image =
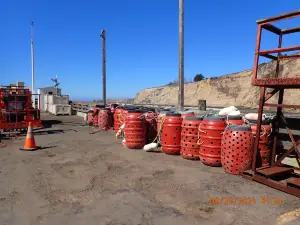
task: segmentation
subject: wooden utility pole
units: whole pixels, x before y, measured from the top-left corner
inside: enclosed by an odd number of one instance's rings
[[[102,81],[103,97],[103,104],[106,105],[106,31],[103,29],[100,36],[102,37]]]
[[[184,108],[184,0],[179,0],[179,82],[178,103],[180,110],[183,110]]]
[[[35,22],[31,21],[31,59],[32,75],[32,91],[31,89],[32,97],[32,104],[35,109],[35,90],[34,73],[34,48],[33,31],[34,31],[33,28],[34,23]]]

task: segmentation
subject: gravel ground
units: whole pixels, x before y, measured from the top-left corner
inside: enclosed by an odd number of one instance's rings
[[[204,165],[200,162],[184,160],[179,156],[171,156],[160,153],[147,153],[140,150],[131,150],[123,148],[112,131],[89,134],[94,131],[92,128],[81,126],[83,119],[75,116],[66,116],[56,117],[48,115],[43,115],[43,119],[54,124],[51,128],[34,131],[37,145],[41,145],[43,149],[33,152],[26,152],[18,150],[24,143],[24,137],[10,141],[5,141],[6,147],[0,149],[0,225],[29,225],[42,224],[57,225],[61,224],[118,225],[177,225],[194,224],[217,225],[246,225],[250,224],[261,225],[271,225],[276,224],[277,217],[300,208],[300,202],[298,198],[257,183],[246,180],[240,177],[227,174],[220,168],[212,168]],[[247,197],[255,198],[258,203],[249,205],[243,204],[222,204],[214,205],[210,203],[210,197],[228,197],[232,198]],[[262,197],[266,197],[282,199],[282,205],[263,203],[259,202]],[[283,216],[282,221],[294,220],[287,224],[300,224],[300,217],[295,216],[290,218]]]

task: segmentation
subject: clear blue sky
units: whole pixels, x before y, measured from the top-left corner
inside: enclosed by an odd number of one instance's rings
[[[101,40],[99,36],[102,28],[107,29],[107,96],[112,98],[119,97],[134,97],[136,93],[144,88],[163,85],[175,79],[178,73],[178,0],[39,0],[0,0],[1,33],[0,38],[0,84],[7,84],[17,81],[25,81],[27,85],[31,85],[30,36],[30,20],[35,21],[35,63],[36,87],[42,87],[52,85],[50,78],[58,74],[64,93],[77,100],[87,100],[101,98],[102,94],[101,63]],[[196,73],[201,73],[207,77],[218,76],[251,68],[253,64],[256,30],[255,20],[298,9],[300,5],[299,0],[261,0],[241,1],[231,0],[185,0],[185,76],[190,80]],[[269,47],[276,47],[276,41],[269,37],[266,42]],[[295,41],[295,36],[288,40]]]

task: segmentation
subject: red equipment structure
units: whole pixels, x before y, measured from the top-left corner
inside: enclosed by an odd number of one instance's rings
[[[28,87],[14,86],[2,86],[0,89],[0,129],[7,131],[27,129],[30,121],[33,127],[43,127],[40,118],[40,109],[32,106],[32,96],[38,95],[38,101],[40,101],[40,96],[37,94],[33,95]]]
[[[259,152],[259,138],[255,138],[252,166],[252,170],[244,172],[245,177],[251,178],[253,180],[294,195],[300,197],[300,174],[295,172],[300,170],[298,168],[282,164],[282,160],[294,151],[299,163],[300,153],[298,146],[300,144],[300,140],[295,140],[290,128],[292,124],[288,124],[286,119],[283,114],[282,108],[300,108],[300,105],[283,105],[283,98],[285,89],[300,88],[300,77],[295,75],[294,77],[279,77],[280,73],[280,63],[284,60],[296,60],[300,58],[300,54],[283,55],[280,53],[300,50],[300,46],[282,47],[282,40],[285,35],[293,33],[300,32],[300,26],[288,29],[280,29],[273,25],[272,23],[291,18],[300,17],[300,10],[296,11],[257,21],[258,27],[256,42],[256,48],[252,81],[252,85],[259,86],[260,88],[260,94],[257,127],[261,127],[262,123],[262,116],[265,106],[270,107],[276,107],[277,109],[276,117],[273,123],[272,130],[273,147],[269,166],[259,168],[257,165],[257,160]],[[260,55],[261,56],[274,60],[276,63],[276,67],[274,75],[266,78],[258,77],[258,64]],[[262,31],[263,29],[278,35],[278,48],[267,50],[260,50]],[[278,143],[279,139],[279,129],[282,123],[287,131],[292,143],[292,147],[288,148],[282,155],[277,151],[280,151]],[[265,103],[277,93],[279,92],[278,103],[276,104]],[[256,137],[261,137],[261,129],[256,129]],[[267,88],[274,88],[271,91],[266,93]],[[275,53],[278,55],[271,55]]]

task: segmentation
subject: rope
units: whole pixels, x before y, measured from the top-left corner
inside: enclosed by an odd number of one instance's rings
[[[157,143],[160,144],[161,142],[161,138],[163,125],[165,120],[166,120],[165,116],[162,116],[161,118],[161,122],[158,130],[157,135],[155,138],[151,143],[154,143],[157,139]]]
[[[261,129],[262,129],[264,133],[261,135],[260,134],[260,138],[264,136],[265,134],[266,136],[266,130],[264,126],[262,125],[261,124]],[[258,125],[255,123],[250,123],[249,120],[248,121],[245,117],[244,120],[244,122],[249,125]],[[268,137],[270,134],[267,136]]]
[[[199,124],[198,129],[198,136],[197,134],[198,138],[197,143],[200,147],[204,142],[200,143],[200,133],[203,133],[207,134],[207,132],[201,130],[200,127],[201,124]]]

